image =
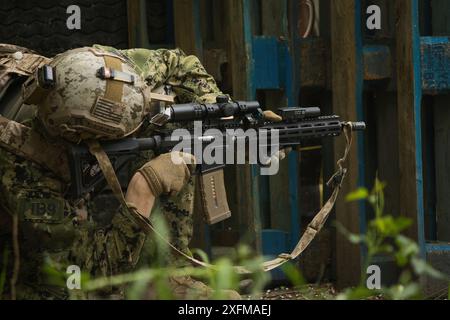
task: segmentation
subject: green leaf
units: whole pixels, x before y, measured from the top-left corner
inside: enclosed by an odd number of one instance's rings
[[[349,202],[357,201],[362,200],[366,200],[369,195],[369,193],[367,189],[365,188],[360,188],[350,193],[346,196],[346,201]]]
[[[387,294],[394,300],[402,300],[415,299],[419,299],[421,294],[421,289],[419,284],[414,282],[405,285],[399,284],[395,285],[391,287],[387,290]]]
[[[338,231],[348,239],[348,241],[349,241],[354,244],[358,244],[365,243],[366,240],[365,235],[354,234],[350,232],[340,223],[336,221],[335,220],[335,225]]]
[[[225,298],[225,292],[222,290],[225,290],[239,287],[238,286],[238,282],[239,278],[233,268],[232,264],[230,260],[226,258],[221,258],[216,262],[217,270],[215,277],[216,281],[216,286],[211,288],[214,290],[214,299],[221,300]]]
[[[395,237],[395,242],[398,248],[398,249],[395,255],[396,260],[398,265],[402,267],[406,265],[412,257],[418,255],[420,250],[419,247],[416,242],[402,235],[399,235]]]
[[[394,252],[394,249],[392,245],[388,244],[383,244],[379,246],[377,251],[380,253],[385,253],[389,254]]]
[[[193,255],[197,255],[199,256],[201,261],[209,264],[210,262],[208,255],[203,250],[196,248],[190,250]]]
[[[411,282],[413,278],[411,272],[408,270],[404,270],[400,275],[398,283],[404,285],[405,285]]]
[[[375,179],[375,183],[373,191],[375,193],[383,193],[386,186],[386,184],[385,182],[381,182],[378,178]]]
[[[369,290],[368,288],[361,286],[355,288],[347,289],[342,293],[337,296],[337,300],[360,300],[369,298],[375,296],[380,292],[376,290]]]
[[[306,282],[301,272],[298,268],[297,266],[290,262],[283,265],[282,268],[283,273],[284,273],[293,285],[293,286],[297,287],[306,284]]]
[[[411,263],[416,274],[421,275],[426,275],[433,278],[441,280],[449,280],[447,276],[439,271],[435,269],[429,264],[425,261],[421,259],[417,258],[412,258]]]
[[[371,225],[381,234],[386,237],[392,237],[397,235],[409,227],[413,223],[410,219],[403,217],[399,217],[395,218],[391,216],[381,216],[371,221]]]
[[[349,241],[353,244],[360,244],[364,242],[363,240],[363,236],[355,234],[348,234],[347,237]]]

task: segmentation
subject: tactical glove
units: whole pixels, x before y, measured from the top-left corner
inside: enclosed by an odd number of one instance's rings
[[[292,148],[288,147],[290,148],[284,148],[278,151],[269,159],[268,159],[266,163],[262,164],[262,165],[266,166],[270,166],[274,161],[278,162],[284,159],[292,150]],[[268,110],[264,111],[263,112],[264,118],[269,121],[274,122],[280,122],[283,120],[282,117],[272,111]]]
[[[195,169],[195,157],[190,154],[179,152],[173,152],[158,156],[147,163],[137,171],[142,174],[154,196],[157,197],[163,194],[169,194],[178,193],[188,181]]]
[[[264,118],[269,121],[276,122],[280,122],[282,121],[282,117],[272,111],[268,110],[264,111],[263,112]]]

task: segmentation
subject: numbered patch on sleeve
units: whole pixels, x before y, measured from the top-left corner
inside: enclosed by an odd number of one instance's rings
[[[20,195],[18,203],[18,213],[21,219],[21,220],[37,222],[58,223],[64,219],[64,199],[50,192],[44,191],[27,191]]]

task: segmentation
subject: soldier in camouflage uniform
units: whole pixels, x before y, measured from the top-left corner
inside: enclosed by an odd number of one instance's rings
[[[162,49],[156,50],[138,49],[120,50],[110,47],[95,45],[94,48],[105,50],[124,57],[129,60],[151,89],[156,89],[167,85],[171,87],[178,103],[200,102],[205,103],[215,103],[217,96],[224,95],[218,88],[214,79],[206,71],[196,56],[186,56],[180,49],[172,50]],[[188,246],[193,234],[193,218],[192,220],[194,201],[194,179],[190,179],[182,192],[175,196],[161,196],[159,205],[154,209],[167,219],[167,223],[170,228],[172,242],[179,250],[189,253]],[[140,134],[141,138],[151,136],[153,132],[151,128],[144,128]]]
[[[188,103],[192,102],[209,103],[215,103],[217,97],[223,94],[217,85],[213,77],[209,75],[197,57],[193,56],[188,56],[180,49],[171,50],[165,49],[154,50],[138,49],[118,50],[114,48],[94,44],[94,48],[101,49],[122,56],[130,62],[152,90],[169,86],[176,98],[176,103]],[[154,207],[151,216],[156,217],[164,217],[169,228],[169,241],[179,250],[190,255],[189,244],[193,235],[194,193],[195,181],[192,177],[178,194],[172,196],[162,195]],[[196,291],[192,294],[198,298],[207,298],[212,295],[212,290],[200,282],[187,277],[170,279],[170,284],[173,288],[173,293],[178,297],[182,297],[191,291]],[[148,237],[141,255],[141,265],[145,266],[152,262],[152,255],[155,251],[154,238]],[[182,266],[190,262],[170,251],[166,260],[168,264]],[[140,137],[150,137],[153,133],[152,128],[144,128],[139,134]],[[239,299],[239,293],[232,291],[226,292],[230,299]],[[144,163],[138,162],[134,168],[138,168]]]
[[[12,271],[13,277],[17,277],[17,298],[66,298],[68,293],[63,287],[48,284],[43,272],[38,272],[45,265],[61,270],[70,264],[78,265],[84,271],[94,276],[109,275],[126,272],[133,269],[142,253],[142,247],[146,246],[144,252],[151,252],[152,240],[143,233],[135,216],[136,212],[132,212],[124,206],[118,206],[111,221],[100,228],[97,224],[90,221],[84,221],[83,217],[94,215],[100,206],[93,201],[87,204],[88,214],[64,198],[65,183],[52,172],[27,159],[17,155],[4,148],[0,148],[1,197],[3,225],[18,225],[20,244],[20,269]],[[221,93],[212,77],[208,75],[198,59],[192,56],[187,56],[180,50],[148,50],[142,49],[118,50],[109,47],[93,46],[97,50],[105,50],[126,59],[152,89],[165,85],[170,85],[177,97],[177,102],[214,102]],[[161,215],[166,219],[170,231],[169,239],[174,246],[185,253],[189,253],[188,247],[193,231],[192,215],[193,211],[194,183],[191,177],[178,194],[170,196],[162,193],[152,210],[152,216]],[[201,283],[188,278],[170,279],[174,291],[181,299],[187,290],[194,289],[199,293],[199,297],[208,298],[212,293],[210,289]],[[9,254],[8,265],[10,270],[14,264],[12,260],[16,245],[9,234],[1,239],[8,242]],[[32,129],[51,141],[52,137],[47,137],[40,121],[34,120]],[[139,137],[152,135],[152,129],[143,127],[138,132]],[[173,255],[167,258],[167,263],[184,264]],[[46,213],[37,217],[32,215],[36,211],[42,210]],[[240,298],[236,292],[230,292],[230,298]],[[136,170],[149,159],[136,164]],[[5,229],[1,227],[0,237]],[[148,261],[151,257],[143,260]]]

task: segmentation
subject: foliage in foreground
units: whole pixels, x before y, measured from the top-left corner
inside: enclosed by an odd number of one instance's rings
[[[337,299],[362,299],[372,297],[378,295],[386,299],[392,299],[396,300],[405,299],[418,299],[423,298],[422,289],[420,283],[420,279],[424,277],[429,277],[445,281],[449,281],[447,276],[436,270],[421,257],[420,249],[417,243],[413,240],[403,235],[403,233],[413,222],[409,219],[401,216],[397,217],[391,215],[385,214],[384,209],[385,204],[384,197],[384,192],[385,184],[376,179],[374,187],[371,191],[365,188],[361,188],[347,195],[346,201],[367,201],[373,209],[375,216],[368,224],[366,233],[358,235],[348,232],[342,225],[337,225],[339,231],[343,233],[351,243],[365,246],[365,265],[362,269],[361,280],[359,286],[355,288],[349,288],[339,295]],[[372,290],[368,289],[367,283],[367,275],[365,272],[369,266],[373,264],[376,257],[381,255],[392,259],[400,271],[397,283],[388,287],[381,287],[380,289]]]
[[[352,234],[338,224],[338,230],[344,234],[351,243],[365,247],[365,265],[362,269],[361,279],[357,288],[349,288],[337,295],[336,299],[369,299],[375,297],[386,299],[416,299],[423,298],[419,278],[425,276],[448,281],[447,277],[427,264],[420,255],[420,249],[416,242],[402,234],[411,224],[410,219],[384,214],[384,184],[377,180],[372,190],[361,188],[347,195],[346,201],[367,201],[373,209],[374,219],[370,221],[364,234]],[[72,299],[91,297],[95,297],[97,293],[107,291],[112,287],[124,287],[126,299],[141,299],[146,298],[151,283],[157,299],[174,299],[173,293],[169,288],[169,277],[191,276],[202,281],[214,290],[213,299],[224,299],[224,290],[229,289],[238,291],[242,284],[242,280],[246,280],[248,297],[259,299],[264,298],[263,289],[270,281],[270,273],[266,273],[261,269],[262,257],[255,256],[247,246],[239,246],[232,255],[213,260],[214,268],[175,267],[163,262],[170,249],[164,241],[156,239],[157,255],[153,265],[132,273],[102,278],[92,279],[88,274],[82,274],[81,281],[82,290],[72,290]],[[401,271],[396,284],[373,290],[367,289],[367,268],[381,255],[391,258]],[[290,296],[302,299],[333,299],[335,294],[309,294],[315,290],[307,285],[297,265],[293,261],[283,265],[282,270],[295,288],[292,293],[280,292],[279,297]],[[44,268],[54,285],[66,286],[67,274],[58,272],[61,268],[49,261]],[[3,254],[3,265],[0,271],[0,299],[6,280],[6,268],[9,252],[5,250]],[[167,238],[167,228],[163,219],[155,219],[155,226],[160,233]],[[241,265],[252,271],[251,275],[242,276],[235,272],[232,265]],[[194,250],[195,255],[205,262],[210,262],[208,256],[200,250]]]
[[[224,290],[234,290],[239,291],[240,284],[245,278],[250,285],[247,289],[251,295],[262,291],[265,286],[270,280],[270,274],[264,272],[261,267],[263,261],[262,257],[254,256],[248,246],[239,246],[229,257],[221,257],[213,262],[209,261],[208,255],[202,251],[197,249],[192,251],[196,256],[204,262],[213,264],[213,268],[194,267],[190,266],[184,267],[179,267],[165,263],[165,259],[171,250],[164,241],[157,237],[155,239],[157,256],[153,266],[140,269],[135,272],[106,278],[90,279],[84,279],[82,286],[83,293],[95,292],[113,286],[118,286],[125,287],[125,295],[126,299],[141,299],[146,297],[150,286],[155,293],[157,299],[167,300],[175,298],[170,289],[169,280],[170,277],[181,277],[190,276],[203,282],[215,291],[211,299],[225,299],[225,294]],[[167,239],[168,237],[167,227],[163,219],[156,219],[154,223],[155,228]],[[232,266],[240,265],[253,272],[244,276],[237,273]],[[196,299],[195,295],[186,298]]]

